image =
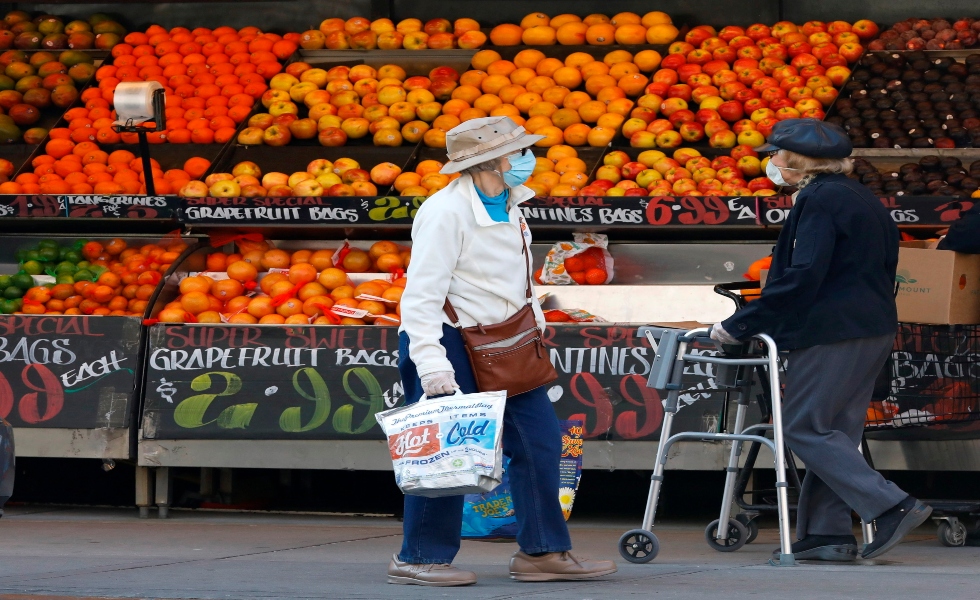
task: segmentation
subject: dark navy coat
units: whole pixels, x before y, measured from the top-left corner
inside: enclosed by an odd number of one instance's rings
[[[969,210],[963,213],[958,220],[951,225],[947,234],[940,242],[937,247],[941,250],[950,250],[963,253],[974,254],[980,254],[980,201]]]
[[[760,297],[722,323],[726,331],[741,340],[758,333],[771,334],[780,349],[787,350],[837,342],[843,340],[896,333],[895,277],[898,259],[899,230],[879,199],[864,186],[842,175],[821,175],[801,190],[779,236],[765,287]]]

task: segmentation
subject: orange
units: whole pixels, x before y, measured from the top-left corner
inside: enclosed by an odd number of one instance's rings
[[[271,291],[274,285],[281,282],[289,282],[285,273],[270,273],[265,275],[259,283],[259,287],[265,294],[271,294]]]
[[[537,26],[549,26],[550,19],[546,14],[539,12],[527,14],[520,23],[520,28],[526,29]]]
[[[575,146],[585,145],[587,142],[588,136],[591,131],[591,127],[589,125],[582,123],[569,125],[563,132],[563,141],[567,144]]]
[[[255,266],[243,260],[228,264],[227,273],[229,277],[238,281],[243,282],[253,281],[257,278],[258,272]]]
[[[661,63],[662,57],[656,50],[649,49],[638,52],[633,59],[634,64],[643,72],[651,72],[656,70]]]
[[[334,267],[330,267],[323,270],[319,275],[318,282],[327,289],[332,291],[342,286],[346,286],[348,281],[347,274],[342,270]]]
[[[316,280],[316,267],[308,263],[299,263],[289,267],[289,281],[294,285],[304,284]]]
[[[496,75],[502,75],[507,76],[517,69],[517,65],[511,61],[505,60],[499,60],[489,64],[486,70],[489,76]]]
[[[298,290],[297,295],[298,298],[303,301],[315,296],[321,296],[327,294],[328,292],[324,286],[316,282],[311,282],[304,285]]]
[[[637,25],[641,23],[641,18],[638,14],[630,12],[622,12],[613,16],[610,22],[618,28],[622,28],[623,26],[632,24]]]
[[[270,249],[264,253],[260,263],[263,268],[267,270],[273,268],[285,268],[289,267],[291,261],[289,252],[279,249]]]
[[[639,24],[626,24],[619,27],[615,30],[614,37],[617,43],[627,45],[637,45],[646,43],[646,37],[647,29],[643,26]]]
[[[484,71],[493,62],[501,59],[501,55],[493,50],[480,50],[472,57],[471,64],[474,69]],[[522,32],[518,32],[518,40]]]
[[[671,24],[672,22],[671,17],[664,12],[656,11],[651,11],[642,16],[641,24],[647,27],[651,27],[655,25],[666,24]]]
[[[378,270],[382,272],[394,272],[395,270],[402,269],[403,265],[401,257],[396,253],[388,253],[377,258],[376,263]]]
[[[187,277],[180,281],[179,288],[181,294],[187,294],[193,292],[197,292],[206,293],[210,291],[212,284],[212,280],[208,277],[199,275]]]
[[[288,318],[288,317],[302,313],[303,306],[303,302],[297,298],[290,298],[286,300],[276,308],[276,312],[281,315]]]
[[[512,24],[502,24],[493,28],[489,35],[491,43],[496,46],[512,46],[520,44],[524,30],[520,26]],[[482,70],[484,68],[477,66],[474,56],[474,67]]]
[[[232,324],[254,324],[258,323],[258,319],[250,314],[248,313],[240,313],[230,316],[228,322]]]
[[[258,321],[259,324],[273,324],[280,325],[285,323],[286,319],[282,315],[276,314],[269,314],[260,318]]]
[[[531,92],[525,92],[525,93],[518,95],[513,101],[514,106],[518,108],[521,112],[526,114],[534,104],[542,101],[541,95]]]
[[[211,302],[208,295],[204,293],[195,291],[183,295],[180,300],[181,305],[186,312],[196,315],[207,310],[211,307]]]
[[[554,28],[547,26],[536,26],[524,30],[522,37],[522,41],[527,45],[552,45],[556,43],[557,39],[557,33]]]
[[[593,45],[612,45],[615,41],[615,33],[616,29],[613,25],[606,23],[591,25],[586,32],[586,39],[588,44]]]
[[[315,267],[319,273],[333,266],[332,259],[334,253],[333,250],[318,250],[310,254],[309,263]]]
[[[594,96],[598,94],[598,92],[604,88],[617,86],[617,80],[609,75],[594,75],[594,76],[587,78],[585,82],[585,91]]]
[[[608,16],[601,14],[596,13],[586,16],[583,20],[583,22],[590,26],[595,24],[608,23],[610,22],[610,18]]]
[[[617,86],[630,96],[638,96],[643,93],[649,81],[647,77],[638,73],[627,75],[618,80]]]
[[[594,76],[601,75],[607,75],[611,67],[603,62],[594,60],[585,64],[579,65],[579,69],[581,73],[582,78],[586,80]]]
[[[526,88],[529,93],[542,94],[555,85],[555,81],[550,77],[538,75],[527,82]]]
[[[577,110],[567,107],[558,110],[550,116],[551,119],[554,125],[560,129],[564,129],[574,124],[581,123],[582,119]]]
[[[675,40],[679,34],[679,30],[669,22],[664,24],[657,24],[650,27],[646,33],[646,40],[648,44],[662,45],[669,44]]]
[[[303,313],[308,316],[313,317],[322,315],[325,309],[328,309],[333,306],[334,302],[329,296],[323,295],[318,295],[307,298],[303,303]]]
[[[542,147],[549,147],[561,143],[563,138],[562,134],[562,130],[557,127],[544,127],[536,130],[536,135],[541,135],[546,136],[542,139],[535,143],[535,146]]]
[[[563,62],[556,58],[547,58],[538,63],[535,69],[537,74],[543,76],[551,77],[555,71],[564,66],[565,66]]]
[[[260,318],[275,312],[274,308],[272,305],[272,299],[266,296],[256,296],[251,299],[248,304],[246,310],[249,315],[256,318]]]
[[[577,87],[582,83],[583,79],[579,69],[565,66],[558,69],[551,75],[555,83],[566,88],[573,89]]]
[[[514,58],[513,63],[517,68],[529,68],[533,69],[538,63],[546,57],[543,52],[535,49],[526,49],[517,53]]]
[[[552,114],[557,111],[557,106],[553,103],[542,100],[532,106],[528,112],[529,117],[535,117],[540,116],[545,117],[549,117],[549,122]]]
[[[589,26],[581,22],[570,22],[562,25],[557,28],[556,35],[557,42],[563,45],[581,45],[586,43],[586,36]]]
[[[618,80],[627,75],[639,73],[639,69],[633,62],[620,62],[611,66],[609,73],[610,76]]]
[[[233,279],[228,279],[224,280],[218,280],[213,283],[210,291],[213,296],[225,302],[233,298],[241,296],[244,292],[244,288],[241,283]]]
[[[569,88],[561,85],[556,85],[542,93],[542,99],[547,102],[549,102],[558,106],[562,105],[564,99],[570,92]]]

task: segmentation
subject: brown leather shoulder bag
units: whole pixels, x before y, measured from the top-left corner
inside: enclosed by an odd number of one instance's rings
[[[444,310],[462,336],[479,391],[506,391],[509,398],[557,380],[558,376],[551,362],[532,308],[532,288],[530,274],[530,257],[522,235],[521,243],[526,265],[526,303],[519,311],[503,322],[489,325],[480,324],[470,327],[462,327],[456,312],[447,298],[444,305]]]

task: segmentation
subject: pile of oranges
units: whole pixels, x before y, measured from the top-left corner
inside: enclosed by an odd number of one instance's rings
[[[308,50],[327,49],[409,49],[414,50],[427,49],[478,48],[487,42],[487,36],[480,31],[480,24],[473,19],[463,18],[454,21],[438,18],[423,22],[414,18],[401,20],[397,24],[386,18],[372,20],[362,17],[354,17],[349,19],[329,18],[322,21],[318,29],[311,29],[301,34],[299,42],[301,47]]]
[[[393,182],[394,189],[402,196],[430,196],[444,188],[452,181],[459,177],[459,172],[447,175],[439,172],[445,163],[435,160],[421,160],[413,171],[404,172],[397,176]]]
[[[442,106],[443,116],[461,121],[480,116],[509,116],[532,133],[546,136],[537,145],[545,148],[559,144],[602,147],[611,143],[638,105],[636,98],[642,95],[650,81],[649,74],[657,69],[662,59],[661,54],[651,48],[634,54],[625,50],[615,50],[606,54],[601,61],[585,51],[572,53],[564,61],[547,57],[538,49],[526,49],[517,53],[513,61],[505,60],[494,50],[486,49],[478,52],[472,60],[473,69],[463,74],[449,101]]]
[[[233,138],[238,124],[247,118],[253,104],[268,88],[267,81],[282,70],[281,62],[293,54],[298,47],[294,33],[281,36],[250,27],[237,30],[230,27],[188,29],[178,26],[168,30],[154,24],[144,32],[132,32],[112,49],[113,63],[99,68],[95,76],[98,86],[82,93],[83,102],[99,98],[111,104],[116,86],[123,81],[157,81],[166,89],[167,130],[149,133],[151,143],[226,143]],[[69,123],[69,128],[93,127],[92,138],[103,143],[136,143],[136,134],[125,134],[121,137],[107,127],[95,127],[95,117],[78,113]]]
[[[129,247],[125,240],[117,238],[105,242],[91,241],[82,246],[81,254],[88,262],[87,269],[99,273],[95,281],[80,280],[73,283],[60,283],[32,287],[25,293],[19,314],[144,316],[149,301],[165,273],[187,247],[186,243],[177,238],[164,241],[159,244],[148,244],[138,247]]]
[[[537,46],[558,44],[567,45],[614,45],[669,44],[675,40],[679,33],[668,14],[654,10],[642,16],[631,12],[621,12],[612,17],[602,14],[591,14],[583,18],[570,14],[563,14],[552,17],[539,12],[526,15],[519,24],[504,24],[494,27],[490,33],[490,42],[497,46],[513,46],[521,44]]]
[[[94,142],[84,142],[76,144],[69,139],[52,137],[45,147],[46,153],[32,160],[33,172],[23,172],[10,181],[0,184],[0,194],[96,194],[105,195],[128,194],[133,195],[146,193],[142,161],[131,152],[124,150],[117,150],[110,153],[103,151]],[[171,169],[164,172],[156,160],[151,159],[155,192],[162,195],[175,193],[189,181],[202,177],[210,166],[210,162],[205,158],[194,157],[186,161],[181,169]]]
[[[251,245],[244,254],[212,253],[206,257],[207,272],[185,277],[179,282],[180,295],[162,309],[156,317],[161,322],[231,323],[236,324],[395,325],[400,323],[400,299],[406,283],[403,273],[410,260],[410,253],[391,241],[379,241],[367,251],[351,248],[290,251],[271,247],[266,241]],[[385,275],[356,284],[352,280],[350,273],[365,273],[372,270]]]
[[[572,196],[579,195],[579,191],[587,185],[589,179],[588,170],[589,166],[582,159],[578,158],[578,152],[569,145],[555,145],[547,149],[546,157],[538,157],[531,177],[524,185],[533,190],[538,197],[552,196]]]

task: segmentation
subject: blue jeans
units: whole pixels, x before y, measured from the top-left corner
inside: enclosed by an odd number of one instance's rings
[[[563,552],[571,549],[571,541],[558,499],[561,444],[559,424],[546,391],[543,387],[508,399],[505,407],[503,434],[503,453],[511,459],[508,468],[512,497],[518,526],[517,541],[524,553]],[[447,564],[452,562],[460,548],[464,496],[452,496],[434,498],[406,495],[404,504],[403,545],[398,559],[411,564]],[[454,368],[456,381],[464,394],[478,392],[460,332],[448,325],[443,325],[443,337],[441,341]],[[417,402],[423,393],[416,367],[409,357],[409,338],[403,331],[399,341],[400,370],[407,404]]]

